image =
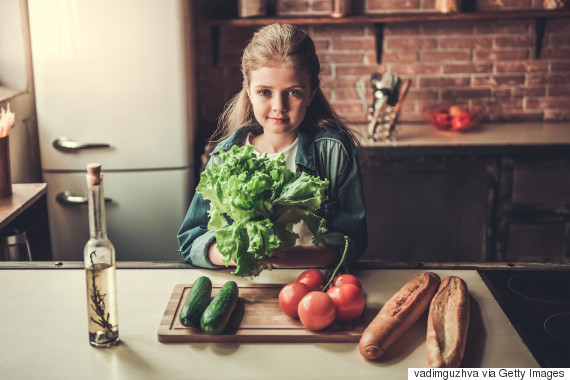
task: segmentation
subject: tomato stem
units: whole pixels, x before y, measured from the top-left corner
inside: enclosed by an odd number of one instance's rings
[[[345,247],[343,253],[339,262],[336,268],[335,269],[332,273],[328,281],[325,286],[324,286],[322,291],[326,293],[327,289],[334,279],[338,271],[343,264],[344,263],[349,244],[349,237],[345,235]]]

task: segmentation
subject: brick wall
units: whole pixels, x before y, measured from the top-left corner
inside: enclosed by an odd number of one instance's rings
[[[489,110],[488,121],[519,121],[570,120],[570,19],[547,20],[541,57],[535,60],[535,19],[524,20],[457,22],[420,22],[385,25],[381,64],[377,64],[373,24],[315,25],[302,27],[314,38],[322,64],[322,88],[339,114],[351,121],[366,121],[366,110],[372,98],[369,82],[371,73],[392,70],[405,79],[410,78],[413,82],[400,117],[401,121],[422,121],[422,109],[435,103],[446,102],[470,103],[487,106]],[[198,89],[200,130],[199,137],[207,138],[223,106],[242,86],[239,66],[241,51],[257,27],[235,27],[223,26],[220,31],[220,45],[217,66],[212,65],[210,29],[206,22],[208,17],[235,17],[238,0],[196,0],[198,20]],[[369,14],[396,12],[433,12],[434,0],[352,0],[353,12]],[[331,0],[269,0],[269,12],[281,16],[327,15],[331,8]],[[475,10],[518,9],[541,8],[542,0],[463,0],[464,8]]]

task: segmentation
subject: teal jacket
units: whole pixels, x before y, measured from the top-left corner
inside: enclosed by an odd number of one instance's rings
[[[356,148],[349,135],[339,128],[310,130],[301,126],[299,130],[296,159],[297,171],[328,179],[330,183],[327,193],[328,199],[323,204],[319,213],[325,218],[328,231],[324,236],[324,244],[335,249],[342,255],[345,244],[344,235],[350,238],[347,262],[355,260],[365,252],[368,243],[366,211]],[[178,239],[181,257],[187,262],[199,267],[212,268],[217,267],[208,260],[208,247],[215,240],[214,231],[207,228],[208,222],[209,201],[203,199],[200,193],[195,193],[186,216],[178,233]],[[219,149],[228,150],[234,145],[243,146],[248,132],[260,132],[245,125],[218,145],[210,154],[209,166],[220,163]]]

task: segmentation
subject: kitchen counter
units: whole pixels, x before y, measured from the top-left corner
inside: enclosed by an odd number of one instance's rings
[[[503,154],[511,152],[531,151],[542,148],[561,150],[567,153],[570,148],[570,122],[509,122],[507,123],[482,123],[465,132],[441,131],[426,123],[398,123],[396,131],[396,139],[392,142],[378,142],[372,143],[362,140],[363,147],[375,152],[386,154],[393,154],[404,151],[431,152],[461,154],[476,152],[489,153],[499,152]],[[363,139],[366,135],[367,124],[355,124],[351,126]]]
[[[119,325],[121,344],[109,349],[95,349],[88,344],[84,271],[77,264],[69,269],[65,262],[60,269],[0,269],[0,319],[2,326],[2,338],[0,342],[0,379],[36,378],[39,373],[42,379],[173,379],[177,378],[288,379],[301,374],[301,378],[407,379],[407,367],[427,367],[425,340],[425,316],[393,346],[382,361],[368,362],[359,354],[357,344],[341,343],[265,344],[159,343],[157,337],[158,328],[173,290],[177,284],[191,283],[201,275],[208,275],[216,286],[232,278],[240,284],[255,283],[273,283],[284,284],[295,280],[301,270],[282,270],[265,271],[253,280],[232,277],[227,270],[179,269],[118,269]],[[466,281],[471,295],[471,319],[463,367],[524,368],[539,366],[476,271],[434,269],[441,276],[458,275]],[[411,269],[371,269],[354,272],[361,280],[367,295],[367,307],[378,310],[406,281],[423,270]]]
[[[12,185],[12,196],[0,199],[0,235],[4,235],[4,232],[13,230],[26,231],[32,255],[32,260],[51,260],[51,255],[48,218],[47,209],[47,198],[46,200],[47,186],[45,183],[16,183]],[[4,259],[3,252],[0,252],[0,260]]]

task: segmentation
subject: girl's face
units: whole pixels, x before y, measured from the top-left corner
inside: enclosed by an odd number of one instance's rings
[[[264,128],[264,133],[283,134],[296,132],[305,115],[307,109],[316,91],[311,89],[309,73],[296,69],[292,64],[286,64],[273,67],[263,67],[250,71],[250,82],[247,90],[256,120]]]

